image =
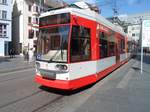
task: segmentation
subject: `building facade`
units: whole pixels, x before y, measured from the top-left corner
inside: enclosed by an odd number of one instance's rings
[[[38,1],[30,0],[14,0],[13,2],[13,6],[12,23],[12,45],[15,50],[16,54],[24,53],[23,52],[24,50],[28,50],[32,48],[33,50],[34,46],[35,41],[36,42],[38,34],[38,21],[39,23],[38,17],[40,13],[40,11],[44,10],[44,9],[40,7],[40,5]]]
[[[126,22],[126,26],[124,27],[127,27],[127,33],[130,41],[131,40],[132,40],[138,43],[142,35],[141,34],[141,30],[142,20],[149,20],[150,18],[150,12],[144,12],[146,13],[141,13],[130,15],[121,15],[119,16],[120,20],[124,22],[125,24]]]
[[[12,0],[0,0],[0,56],[5,56],[9,54],[9,49],[11,48],[10,44],[11,40],[11,28],[12,12]]]
[[[52,4],[52,1],[51,4],[45,4],[49,1],[41,0],[14,0],[13,2],[13,6],[12,23],[12,33],[13,31],[12,38],[12,45],[16,52],[16,54],[23,54],[23,51],[27,51],[31,49],[34,51],[32,52],[36,51],[36,46],[37,38],[39,33],[38,29],[39,19],[40,12],[41,13],[49,9],[50,8],[55,7],[55,4]],[[57,6],[58,8],[58,4],[56,4]]]

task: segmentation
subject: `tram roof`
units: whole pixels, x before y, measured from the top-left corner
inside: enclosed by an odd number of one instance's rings
[[[99,23],[100,23],[105,26],[111,29],[116,32],[120,33],[121,35],[126,36],[126,33],[124,32],[115,25],[109,21],[99,14],[93,11],[89,10],[74,8],[73,8],[67,7],[69,8],[64,8],[50,11],[42,13],[40,16],[40,18],[43,17],[51,15],[59,14],[64,13],[70,13],[81,17],[86,18],[90,20],[97,21]]]

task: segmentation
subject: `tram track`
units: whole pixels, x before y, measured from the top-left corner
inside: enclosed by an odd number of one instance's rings
[[[39,107],[32,111],[30,112],[48,112],[46,111],[50,112],[54,110],[53,109],[57,110],[57,106],[56,108],[57,105],[61,105],[59,101],[66,96],[59,96],[54,99],[50,101]],[[129,61],[129,63],[124,65],[125,66],[122,66],[117,70],[113,72],[116,74],[119,72],[120,72],[120,70],[124,69],[126,65],[127,67],[124,72],[124,75],[126,71],[127,73],[127,71],[130,67],[134,65],[134,60],[130,60],[132,61]],[[96,87],[88,91],[88,93],[89,91],[91,95],[85,97],[87,97],[88,98],[82,99],[85,101],[79,103],[83,103],[87,101],[86,100],[93,94],[94,94],[95,90],[96,92],[99,87],[100,86],[98,86],[94,86]],[[60,109],[61,111],[61,107],[58,107],[58,111]],[[123,77],[118,75],[117,79],[119,77]],[[101,84],[103,84],[107,81],[105,81]],[[84,93],[83,95],[88,95]],[[94,89],[94,93],[93,91],[90,91],[93,90]],[[114,78],[111,79],[114,80]],[[127,66],[130,65],[129,67]],[[53,106],[54,104],[54,108]],[[78,106],[80,106],[79,104]],[[48,110],[49,109],[51,110]]]
[[[12,101],[7,102],[4,104],[0,105],[0,111],[3,110],[5,110],[13,108],[13,106],[16,106],[18,108],[19,106],[23,106],[19,108],[22,108],[28,101],[28,103],[30,102],[32,103],[30,104],[35,103],[35,105],[29,109],[26,110],[31,110],[28,112],[41,112],[45,111],[44,112],[48,110],[49,108],[50,110],[48,111],[51,111],[56,108],[59,110],[62,107],[58,107],[54,105],[59,105],[63,106],[61,104],[63,103],[62,100],[64,101],[63,97],[64,98],[66,98],[65,95],[59,94],[60,95],[56,94],[58,95],[54,94],[51,94],[50,90],[49,92],[48,90],[45,95],[45,91],[47,90],[40,89],[40,90],[38,89],[37,91],[30,93],[27,95],[27,94],[17,99],[15,99]],[[128,65],[133,66],[134,62],[134,60],[131,61],[130,60],[128,64],[125,64],[125,66],[127,66],[127,67],[124,72],[125,72],[130,68],[127,65]],[[34,99],[38,99],[38,101],[42,100],[44,98],[46,99],[47,96],[48,99],[44,102],[38,103],[37,100],[32,100]],[[123,70],[124,68],[125,67],[120,67],[119,69],[114,72],[114,73],[118,74],[122,68]],[[20,79],[26,77],[26,73],[25,75],[19,76],[18,77]],[[119,74],[118,77],[114,78],[111,79],[114,80],[119,77],[121,77]],[[11,79],[9,80],[8,78],[8,81],[12,80],[16,80],[15,79]],[[55,93],[53,90],[52,93],[54,92]],[[17,109],[16,112],[18,111],[19,112]],[[16,78],[17,78],[17,77],[13,77]],[[120,81],[119,79],[118,82]],[[13,76],[15,76],[14,74]],[[1,80],[0,82],[1,84]],[[13,83],[15,83],[14,81]],[[43,95],[44,97],[42,97]],[[46,94],[46,97],[45,96]],[[63,105],[64,107],[64,104]]]
[[[39,107],[33,110],[32,112],[41,112],[45,110],[53,104],[60,100],[61,99],[65,97],[62,95],[60,96],[59,96],[50,101]]]
[[[56,97],[51,99],[50,101],[46,101],[48,102],[41,105],[42,106],[37,107],[34,109],[29,112],[41,112],[45,110],[50,107],[50,106],[55,104],[56,103],[61,99],[65,97],[64,95],[60,95]],[[43,92],[45,91],[42,90],[38,90],[40,91],[37,91],[31,94],[16,100],[6,103],[7,104],[0,105],[0,111],[4,109],[5,111],[5,107],[6,108],[15,104],[18,104],[24,100],[31,99],[29,98],[33,99],[30,97],[34,97],[34,96]]]
[[[26,99],[33,96],[42,92],[44,90],[41,90],[37,91],[31,94],[18,99],[7,103],[2,105],[0,105],[0,109],[4,108],[11,105]]]
[[[29,92],[25,90],[27,89],[22,89],[26,81],[34,76],[32,72],[33,72],[33,68],[30,69],[27,69],[23,70],[15,71],[7,73],[2,73],[0,76],[0,84],[4,91],[11,91],[6,88],[7,89],[3,88],[8,86],[7,85],[11,83],[13,89],[10,90],[16,90],[20,92],[18,93],[17,93],[14,91],[12,91],[12,95],[11,94],[11,93],[6,94],[6,95],[2,93],[0,94],[5,95],[3,96],[7,98],[6,99],[2,104],[1,102],[0,108],[0,112],[3,111],[7,110],[11,111],[13,107],[15,110],[15,106],[17,109],[19,104],[21,106],[27,105],[27,102],[33,102],[30,104],[35,104],[35,107],[33,108],[29,108],[30,112],[41,112],[41,111],[46,109],[55,102],[56,102],[62,98],[64,97],[64,95],[60,95],[52,94],[43,90],[44,89],[37,89],[36,87],[34,92],[33,89],[35,86],[28,88],[33,91]],[[46,100],[48,101],[41,103],[41,104],[36,101],[35,100],[37,97],[42,100],[43,96],[45,96],[49,97],[51,98]],[[21,90],[15,89],[16,88],[20,87],[19,88],[21,87]],[[16,83],[18,84],[22,84],[19,86],[15,85]],[[9,99],[11,95],[12,96],[14,97],[14,98]],[[16,97],[16,95],[18,95],[21,97]],[[27,84],[26,86],[29,86],[30,84],[29,85]],[[22,95],[19,93],[23,93]],[[1,97],[1,99],[5,99],[3,98]],[[5,96],[8,96],[8,100],[7,97]],[[32,100],[33,98],[34,100]],[[17,111],[16,109],[15,111]],[[17,87],[14,87],[15,86]]]

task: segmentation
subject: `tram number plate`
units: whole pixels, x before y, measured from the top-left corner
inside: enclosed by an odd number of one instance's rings
[[[54,73],[50,73],[48,74],[42,74],[42,77],[52,79],[56,79],[56,74]]]

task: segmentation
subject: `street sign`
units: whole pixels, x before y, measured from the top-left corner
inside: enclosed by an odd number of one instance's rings
[[[143,47],[150,47],[150,20],[143,20],[142,23],[142,29],[141,27],[142,31],[141,35],[142,33],[141,38],[142,41],[141,44],[142,42],[141,47],[141,75],[143,72]]]
[[[143,20],[142,25],[142,47],[150,47],[150,20]]]

